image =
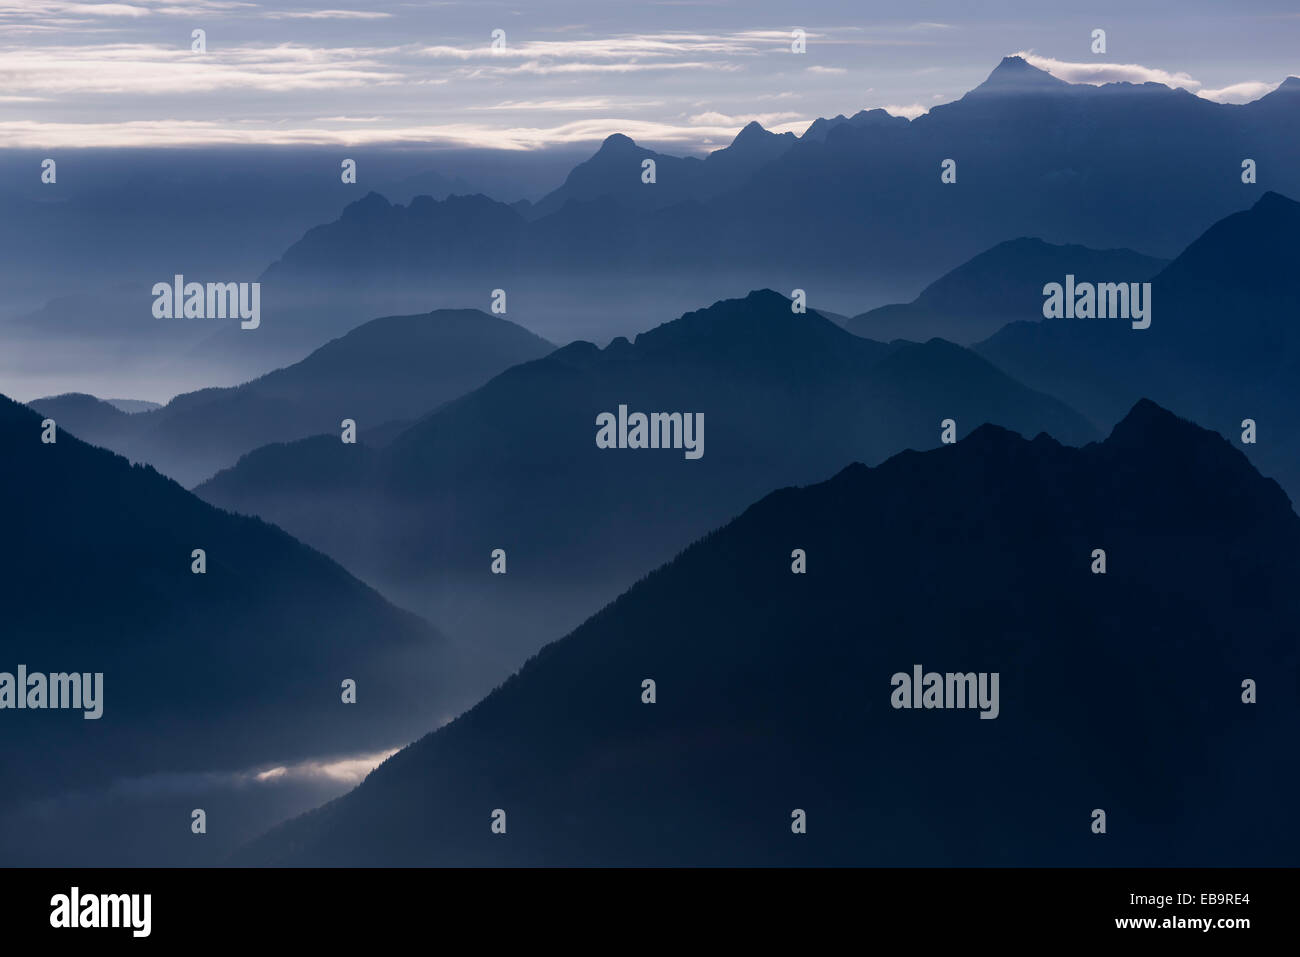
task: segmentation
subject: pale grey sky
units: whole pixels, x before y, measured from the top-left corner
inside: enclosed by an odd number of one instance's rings
[[[752,118],[773,129],[802,131],[813,118],[879,106],[912,117],[977,85],[1005,54],[1021,52],[1062,78],[1085,82],[1153,79],[1232,103],[1255,99],[1300,68],[1300,14],[1292,0],[1061,3],[1028,0],[875,2],[675,0],[556,0],[445,2],[146,0],[100,3],[59,0],[0,0],[0,146],[27,148],[215,143],[330,144],[411,143],[526,148],[598,141],[613,131],[682,152],[720,147]],[[796,27],[807,32],[807,53],[791,53],[791,34]],[[1107,30],[1107,54],[1089,51],[1094,28]],[[191,51],[194,29],[206,31],[206,53]],[[493,30],[505,31],[505,50],[491,50]]]

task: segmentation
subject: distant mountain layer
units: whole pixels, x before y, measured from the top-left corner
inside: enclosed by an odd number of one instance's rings
[[[703,158],[670,156],[640,147],[629,137],[619,134],[610,135],[592,158],[576,166],[562,185],[530,208],[527,218],[536,219],[558,211],[571,202],[587,202],[613,196],[632,207],[645,210],[663,207],[686,201],[707,199],[734,188],[739,180],[788,151],[798,141],[793,133],[777,134],[766,130],[756,121],[744,127],[729,146],[715,151]],[[656,164],[654,184],[642,182],[643,164],[648,158]],[[628,171],[638,170],[638,177],[629,178]]]
[[[152,401],[129,399],[111,399],[104,400],[116,408],[129,414],[144,411],[149,411],[161,408],[161,404]]]
[[[66,789],[91,790],[116,779],[152,774],[243,769],[255,764],[392,747],[451,712],[448,642],[421,619],[395,608],[329,559],[257,519],[233,516],[209,506],[155,471],[86,444],[60,428],[46,444],[40,415],[0,395],[0,442],[6,453],[0,480],[5,549],[0,584],[0,673],[103,673],[102,717],[86,721],[78,710],[0,710],[0,778],[6,782],[0,804]],[[357,705],[342,703],[342,681],[351,678],[358,684]],[[204,551],[205,573],[194,573],[194,550]]]
[[[1127,250],[1095,250],[1075,245],[1055,245],[1031,238],[1021,238],[998,244],[933,282],[911,303],[884,306],[850,318],[846,328],[855,334],[874,339],[943,337],[964,344],[987,338],[1009,322],[1041,320],[1044,284],[1063,281],[1067,273],[1086,279],[1132,282],[1147,281],[1168,262]]]
[[[31,402],[31,406],[86,440],[150,464],[189,486],[236,462],[241,455],[261,445],[326,433],[341,436],[343,419],[355,420],[358,440],[366,442],[369,430],[395,419],[411,420],[478,386],[510,366],[545,355],[555,347],[515,324],[476,310],[438,310],[427,315],[395,316],[370,321],[321,347],[301,361],[236,387],[206,389],[178,396],[164,407],[128,415],[109,404],[76,393]]]
[[[272,520],[437,621],[454,622],[457,634],[490,616],[513,615],[504,630],[517,638],[554,638],[635,579],[772,488],[820,480],[854,459],[875,463],[901,449],[937,446],[945,418],[964,436],[983,422],[998,422],[1032,436],[1042,430],[1080,444],[1098,434],[1077,413],[1048,396],[1028,390],[971,352],[943,341],[882,344],[855,337],[820,315],[792,313],[790,300],[769,290],[683,315],[630,341],[619,337],[603,350],[581,341],[508,371],[417,423],[380,450],[343,445],[335,435],[261,448],[195,490],[212,504]],[[600,448],[597,417],[621,413],[629,420],[635,414],[676,414],[676,448]],[[490,575],[489,555],[499,547],[509,555],[506,577]],[[698,458],[686,449],[696,415],[704,417]]]
[[[1246,105],[1222,104],[1156,83],[1069,84],[1010,56],[976,89],[909,122],[877,111],[815,123],[800,139],[748,126],[729,147],[701,160],[664,156],[615,133],[554,192],[529,209],[516,209],[483,195],[417,199],[402,207],[374,192],[349,206],[338,220],[309,230],[263,275],[268,303],[287,324],[294,309],[318,318],[362,296],[426,297],[440,290],[479,298],[497,286],[529,287],[531,302],[569,295],[576,309],[589,283],[667,274],[684,283],[719,274],[816,293],[851,280],[860,295],[892,283],[929,281],[1012,236],[1038,236],[1048,243],[1076,243],[1095,249],[1125,248],[1172,256],[1210,222],[1236,210],[1258,189],[1300,193],[1300,79],[1291,78],[1270,94]],[[1241,183],[1244,159],[1255,160],[1259,186]],[[944,160],[955,161],[955,183],[940,180]],[[654,183],[648,182],[647,159],[655,163]],[[1177,163],[1134,159],[1172,156]]]
[[[1300,832],[1290,823],[1300,766],[1291,742],[1298,719],[1300,523],[1282,492],[1222,439],[1143,401],[1103,441],[1078,449],[985,426],[939,451],[901,453],[874,470],[854,464],[823,484],[773,493],[645,579],[564,639],[545,648],[512,679],[463,716],[391,758],[352,793],[271,832],[240,855],[240,863],[327,865],[1287,865],[1300,853]],[[899,699],[898,677],[938,672],[939,697]],[[969,702],[947,674],[984,680],[985,698]],[[1243,703],[1245,680],[1257,682],[1258,704]],[[794,549],[806,555],[806,574],[791,573]],[[1106,573],[1094,575],[1095,549],[1105,549]],[[1097,809],[1105,813],[1105,834],[1093,832]]]
[[[1172,257],[1208,223],[1237,210],[1266,188],[1300,196],[1300,79],[1293,78],[1249,105],[1221,104],[1158,84],[1068,84],[1009,56],[974,90],[911,121],[876,110],[815,121],[800,138],[748,124],[729,145],[702,159],[675,157],[642,147],[616,130],[538,203],[510,202],[516,195],[454,190],[444,178],[429,179],[431,195],[412,195],[422,180],[363,176],[359,185],[338,186],[337,198],[356,196],[335,218],[317,217],[254,273],[235,271],[182,241],[183,260],[159,275],[134,265],[89,288],[81,281],[59,282],[60,296],[33,310],[30,289],[11,308],[21,316],[0,329],[7,376],[63,382],[113,356],[107,371],[123,382],[149,375],[177,392],[195,368],[205,381],[233,381],[291,362],[367,316],[413,314],[436,305],[485,307],[495,289],[509,293],[510,317],[556,341],[630,335],[658,317],[761,286],[807,290],[810,304],[844,312],[904,301],[929,282],[1012,236]],[[153,320],[149,288],[177,271],[197,281],[260,279],[262,324],[253,333],[230,322]],[[538,169],[556,170],[548,153],[511,175],[536,181]],[[1255,162],[1259,185],[1240,182],[1245,159]],[[955,162],[955,183],[939,179],[945,159]],[[878,329],[865,334],[884,339],[914,331]],[[1132,161],[1134,157],[1178,156],[1178,162]],[[20,231],[10,243],[19,254],[26,235]],[[24,200],[23,223],[39,212]],[[57,219],[70,229],[67,209]]]
[[[974,348],[1018,380],[1059,397],[1100,425],[1115,421],[1136,398],[1146,396],[1221,432],[1246,451],[1264,474],[1278,479],[1294,500],[1300,499],[1300,338],[1295,319],[1300,313],[1300,293],[1292,277],[1300,248],[1300,204],[1271,190],[1246,210],[1232,214],[1212,226],[1151,280],[1151,327],[1138,330],[1122,319],[1053,318],[1011,324]],[[1077,282],[1123,280],[1122,274],[1078,274]],[[1254,443],[1241,444],[1247,418],[1255,422]],[[1047,278],[1063,283],[1064,274]]]

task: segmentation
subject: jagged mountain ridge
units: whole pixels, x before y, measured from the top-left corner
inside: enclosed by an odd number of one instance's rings
[[[1078,449],[984,425],[950,448],[900,454],[875,469],[854,464],[822,484],[774,492],[643,580],[564,639],[545,648],[508,682],[460,718],[390,759],[352,793],[269,833],[239,856],[239,863],[326,865],[1180,865],[1285,863],[1297,853],[1295,830],[1274,827],[1296,793],[1298,762],[1285,743],[1300,711],[1296,669],[1300,523],[1282,491],[1221,438],[1143,401],[1103,441]],[[923,669],[1000,674],[999,714],[987,721],[972,709],[895,709],[892,675]],[[1250,677],[1269,689],[1270,706],[1242,703],[1242,680]],[[791,574],[793,548],[806,551],[806,574]],[[1107,834],[1090,829],[1096,807],[1108,812]],[[792,810],[806,811],[807,833],[792,834]],[[1090,572],[1098,546],[1107,551],[1107,574]],[[497,808],[508,816],[504,836],[489,829]],[[655,680],[656,703],[642,703],[646,678]]]

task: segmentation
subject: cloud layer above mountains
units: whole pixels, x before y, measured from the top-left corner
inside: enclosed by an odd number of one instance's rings
[[[454,2],[415,5],[385,2],[323,9],[301,2],[136,0],[126,3],[0,0],[0,74],[7,78],[0,102],[0,141],[17,148],[164,146],[191,144],[339,144],[399,143],[529,149],[599,140],[616,130],[644,142],[700,151],[723,146],[752,118],[777,131],[801,131],[815,118],[880,106],[910,119],[973,88],[1008,50],[1051,51],[1026,54],[1030,62],[1070,82],[1151,81],[1181,87],[1214,101],[1237,103],[1256,99],[1293,71],[1300,20],[1257,0],[1227,16],[1209,8],[1201,15],[1223,20],[1214,31],[1161,22],[1130,9],[1108,11],[1092,21],[1044,23],[1031,3],[1010,2],[997,23],[952,1],[927,6],[925,14],[848,26],[837,4],[813,0],[798,7],[802,23],[788,23],[790,8],[767,2],[736,9],[704,4],[618,7],[589,0],[549,0],[519,9]],[[1204,39],[1246,29],[1256,38],[1250,62],[1225,58]],[[1091,56],[1087,37],[1096,26],[1107,28],[1111,53]],[[796,28],[806,36],[806,53],[790,50]],[[206,52],[191,50],[194,30],[204,30]],[[492,48],[494,32],[504,31],[504,47]]]

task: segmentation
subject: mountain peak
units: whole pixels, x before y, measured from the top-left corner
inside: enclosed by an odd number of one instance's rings
[[[33,400],[28,404],[52,402],[57,401],[108,405],[106,401],[88,393],[80,392],[67,392],[43,397]]]
[[[793,144],[797,138],[791,133],[778,134],[766,129],[757,121],[751,121],[742,128],[728,146],[711,154],[710,157],[727,157],[733,160],[738,157],[744,158],[750,165],[772,159],[781,154]]]
[[[636,148],[636,142],[624,134],[619,133],[615,133],[608,136],[602,143],[598,153],[622,152]]]
[[[772,307],[780,307],[788,310],[790,303],[789,298],[769,288],[751,290],[744,298],[744,301],[752,305]]]
[[[1256,107],[1262,104],[1267,108],[1279,106],[1284,109],[1293,109],[1294,100],[1300,93],[1300,76],[1291,75],[1287,77],[1276,87],[1257,99],[1246,105],[1250,107]]]
[[[1268,212],[1285,210],[1293,213],[1300,204],[1293,200],[1273,190],[1267,190],[1251,208],[1254,211]]]
[[[361,217],[382,215],[392,208],[392,204],[381,194],[371,190],[362,198],[351,203],[345,207],[341,215],[341,219],[351,220]]]
[[[1098,447],[1109,458],[1122,459],[1135,468],[1150,468],[1153,474],[1167,474],[1166,486],[1181,485],[1181,494],[1205,498],[1211,496],[1239,511],[1241,515],[1269,516],[1269,522],[1295,522],[1289,498],[1275,480],[1261,475],[1243,452],[1221,434],[1181,417],[1146,398],[1141,398]]]
[[[959,444],[964,445],[964,451],[969,450],[972,445],[980,446],[985,448],[1006,446],[1021,443],[1025,441],[1019,433],[993,423],[985,422],[973,429]]]
[[[1208,285],[1252,290],[1257,293],[1267,289],[1284,295],[1289,286],[1294,256],[1290,242],[1300,224],[1300,203],[1274,191],[1266,191],[1249,207],[1218,221],[1183,251],[1161,275],[1167,282],[1175,277],[1198,288]]]
[[[1031,66],[1023,56],[1018,54],[1005,56],[991,74],[989,78],[996,77],[1026,75],[1046,72]]]
[[[792,314],[790,298],[770,289],[757,289],[740,298],[720,300],[705,308],[686,313],[680,317],[638,335],[635,340],[636,349],[655,351],[681,347],[689,343],[698,345],[713,343],[709,348],[753,348],[788,349],[794,341],[806,344],[831,342],[849,350],[867,341],[857,339],[811,309],[807,315]]]
[[[1136,402],[1132,408],[1115,427],[1116,430],[1124,429],[1128,430],[1135,429],[1148,430],[1152,428],[1166,428],[1188,423],[1150,399],[1143,397]]]
[[[1021,55],[1005,56],[982,84],[974,89],[970,93],[986,93],[1013,94],[1056,91],[1068,87],[1069,84],[1032,65]]]

